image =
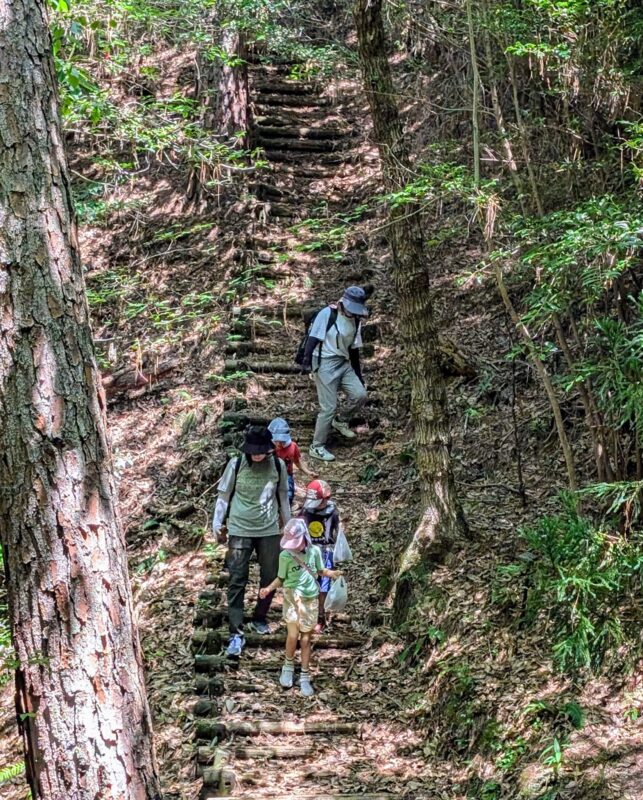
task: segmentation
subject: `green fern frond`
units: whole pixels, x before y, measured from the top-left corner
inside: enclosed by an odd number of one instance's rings
[[[21,775],[25,772],[25,765],[23,761],[0,768],[0,785],[8,782]]]

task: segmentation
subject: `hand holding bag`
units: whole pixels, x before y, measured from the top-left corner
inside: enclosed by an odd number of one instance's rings
[[[342,576],[333,581],[330,590],[327,595],[324,606],[326,612],[340,612],[344,610],[347,604],[348,599],[347,590],[347,585],[344,577]]]

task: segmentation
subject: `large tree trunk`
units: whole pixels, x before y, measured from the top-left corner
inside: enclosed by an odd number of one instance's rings
[[[430,276],[424,253],[421,215],[418,203],[390,209],[387,231],[393,254],[393,276],[398,303],[399,323],[411,385],[411,412],[415,430],[416,462],[421,482],[425,510],[420,524],[402,558],[397,580],[393,618],[401,622],[421,595],[424,579],[432,564],[441,559],[466,528],[457,497],[450,456],[451,439],[447,410],[446,387],[440,368],[438,336],[430,289]],[[408,149],[395,100],[395,93],[387,53],[387,45],[381,14],[381,0],[356,0],[354,10],[365,89],[372,115],[376,140],[379,148],[385,187],[391,192],[400,190],[407,184],[412,173]]]
[[[247,50],[243,34],[229,28],[224,28],[221,37],[221,49],[227,59],[223,64],[198,56],[197,83],[195,92],[197,100],[201,99],[203,104],[201,124],[205,130],[211,130],[221,141],[237,148],[247,148],[249,144],[250,110],[248,83]],[[224,165],[212,165],[204,161],[191,167],[186,195],[188,199],[200,203],[206,202],[208,197],[214,195],[220,200],[221,188],[214,191],[207,189],[207,184],[220,182],[230,170]]]
[[[11,625],[17,658],[16,687],[17,710],[25,748],[27,774],[33,797],[53,800],[144,799],[160,797],[140,648],[134,621],[124,539],[117,514],[104,412],[93,350],[59,120],[50,42],[42,0],[0,0],[0,533],[4,550]]]

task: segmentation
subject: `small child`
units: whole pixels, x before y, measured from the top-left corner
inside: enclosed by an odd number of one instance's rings
[[[305,521],[299,518],[293,518],[285,525],[280,544],[282,551],[279,558],[278,577],[268,586],[260,589],[260,598],[266,597],[273,591],[283,585],[283,618],[287,626],[287,636],[285,648],[285,661],[281,671],[279,682],[283,688],[292,688],[294,681],[294,658],[299,638],[301,649],[301,670],[299,683],[301,694],[307,698],[315,694],[310,678],[311,634],[317,617],[319,588],[318,576],[336,578],[341,576],[341,572],[329,570],[323,567],[320,548],[311,543]]]
[[[337,539],[340,523],[339,513],[335,505],[331,500],[331,489],[328,483],[322,480],[314,480],[306,487],[306,498],[302,509],[299,515],[305,522],[313,543],[320,547],[322,554],[322,561],[325,568],[331,571],[334,567],[334,545]],[[318,618],[315,628],[315,633],[321,633],[326,626],[325,600],[330,588],[330,579],[323,577],[320,582]]]
[[[295,484],[293,472],[293,466],[297,467],[305,475],[312,478],[316,477],[315,473],[308,469],[301,460],[301,452],[299,447],[292,439],[289,424],[284,418],[274,418],[268,426],[275,448],[276,455],[286,464],[288,479],[288,495],[291,506],[292,505],[295,493]]]

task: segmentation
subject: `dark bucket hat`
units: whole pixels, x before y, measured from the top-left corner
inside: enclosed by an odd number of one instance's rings
[[[351,286],[346,288],[342,297],[341,301],[346,311],[357,316],[367,316],[368,312],[365,305],[366,299],[366,294],[363,288],[356,286]]]
[[[265,426],[252,426],[246,430],[244,442],[242,448],[242,452],[248,455],[252,455],[267,454],[273,451],[274,447],[271,434]]]

